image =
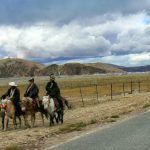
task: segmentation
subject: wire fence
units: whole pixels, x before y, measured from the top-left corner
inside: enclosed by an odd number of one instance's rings
[[[120,96],[124,97],[130,94],[145,92],[150,92],[150,83],[145,81],[139,81],[137,82],[133,81],[129,81],[131,82],[116,83],[98,84],[89,85],[85,86],[81,86],[76,88],[62,89],[62,95],[68,99],[72,104],[77,105],[83,106],[91,104],[96,104],[101,102],[105,99],[109,100],[113,100],[117,97],[115,96]]]

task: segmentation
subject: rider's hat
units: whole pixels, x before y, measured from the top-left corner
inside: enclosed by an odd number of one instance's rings
[[[34,81],[34,78],[32,77],[27,81]]]
[[[16,87],[17,86],[15,82],[9,82],[10,87],[11,86],[15,86]]]

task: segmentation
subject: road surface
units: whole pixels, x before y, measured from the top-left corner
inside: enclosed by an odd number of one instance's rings
[[[95,132],[81,137],[75,140],[70,141],[55,147],[46,149],[47,150],[150,150],[150,112],[147,112],[126,121],[120,122],[122,123],[117,123],[109,128],[106,128],[102,130],[99,130]]]

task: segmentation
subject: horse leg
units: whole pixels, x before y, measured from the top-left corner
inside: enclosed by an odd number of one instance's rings
[[[40,113],[41,115],[43,125],[44,127],[44,116],[42,112]]]
[[[59,123],[58,115],[58,113],[56,117],[56,113],[54,113],[54,117],[57,124]]]
[[[19,128],[21,128],[21,118],[22,117],[18,116],[19,122]]]
[[[63,123],[63,119],[64,113],[62,109],[60,111],[60,119],[61,123]]]
[[[35,121],[35,113],[31,115],[31,126],[34,127]]]
[[[16,129],[16,116],[14,114],[13,119],[13,128]]]
[[[30,127],[30,126],[28,122],[28,115],[26,114],[22,117],[24,117],[24,120],[25,126]]]
[[[5,114],[3,111],[1,115],[2,119],[2,130],[4,130],[4,126]]]
[[[4,124],[4,131],[6,131],[8,127],[8,117],[9,116],[5,115]]]
[[[50,114],[50,126],[54,125],[54,114],[52,114],[54,113]]]

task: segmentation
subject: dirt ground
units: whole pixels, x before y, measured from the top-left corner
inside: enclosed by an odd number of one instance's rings
[[[104,127],[118,121],[138,113],[144,111],[148,110],[150,106],[150,93],[133,93],[135,94],[131,94],[124,96],[126,97],[120,96],[113,99],[115,100],[104,100],[101,102],[97,104],[83,107],[76,108],[69,110],[65,109],[65,115],[64,124],[61,125],[61,124],[50,127],[48,122],[45,118],[45,124],[43,127],[41,120],[38,115],[37,113],[37,118],[35,127],[33,128],[26,128],[25,129],[24,124],[22,128],[18,127],[16,130],[12,129],[11,123],[13,122],[10,120],[9,125],[9,130],[5,132],[4,131],[0,131],[0,149],[6,149],[6,147],[12,147],[16,145],[20,147],[24,150],[42,150],[48,148],[46,147],[51,147],[57,144],[62,143],[72,138],[82,134],[96,129],[100,127]]]

